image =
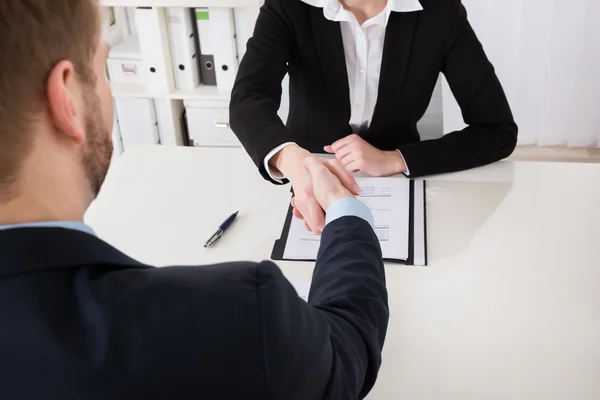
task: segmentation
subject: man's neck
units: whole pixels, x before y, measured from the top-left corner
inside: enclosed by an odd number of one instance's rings
[[[91,192],[82,194],[81,189],[83,184],[78,184],[78,179],[72,175],[66,174],[60,174],[53,176],[46,174],[46,170],[54,171],[54,168],[38,168],[30,170],[30,174],[25,174],[14,189],[15,195],[7,200],[0,202],[0,225],[8,225],[41,222],[64,221],[83,222],[84,213],[93,199]],[[62,179],[57,177],[62,175]]]
[[[69,205],[65,202],[54,204],[49,201],[45,201],[42,199],[38,199],[27,196],[22,196],[5,203],[0,203],[0,225],[14,225],[38,222],[68,221],[79,222],[83,222],[83,218],[85,209],[82,205],[73,204]]]

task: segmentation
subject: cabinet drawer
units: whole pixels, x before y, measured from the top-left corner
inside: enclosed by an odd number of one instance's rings
[[[190,143],[195,146],[234,147],[241,147],[241,144],[229,126],[229,110],[226,108],[208,108],[204,107],[200,108],[194,107],[186,103],[187,119]]]
[[[116,113],[119,123],[120,132],[123,146],[125,150],[132,147],[140,145],[152,145],[160,143],[160,139],[158,125],[154,100],[148,99],[135,99],[116,99],[115,102]]]

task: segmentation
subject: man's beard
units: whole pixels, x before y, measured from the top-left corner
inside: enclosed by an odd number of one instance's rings
[[[97,196],[106,177],[111,161],[113,150],[113,146],[111,134],[112,127],[108,127],[104,126],[104,120],[99,97],[93,92],[88,92],[85,97],[86,117],[86,138],[87,140],[82,157],[82,163],[94,197]]]

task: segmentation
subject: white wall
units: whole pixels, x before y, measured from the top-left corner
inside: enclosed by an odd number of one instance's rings
[[[422,120],[418,123],[418,127],[422,140],[433,139],[441,137],[443,134],[443,111],[442,96],[441,79],[439,79],[434,92],[428,109]]]
[[[600,69],[600,0],[461,0],[468,12],[470,22],[494,67],[507,96],[516,121],[519,126],[519,145],[586,147],[600,147],[600,80],[598,76]],[[460,110],[449,90],[448,85],[443,83],[444,125],[446,132],[462,128],[464,124]]]

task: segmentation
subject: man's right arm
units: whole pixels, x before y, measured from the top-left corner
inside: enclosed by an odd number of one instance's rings
[[[316,199],[326,212],[327,224],[323,232],[310,292],[308,305],[302,302],[280,272],[259,267],[259,306],[262,324],[262,344],[264,348],[266,373],[272,398],[289,400],[322,399],[335,400],[364,398],[375,382],[381,361],[381,354],[389,317],[381,247],[373,229],[373,217],[367,206],[355,198],[331,171],[344,167],[336,160],[329,160],[326,165],[310,156],[303,161],[311,175]]]
[[[309,304],[326,313],[331,324],[333,345],[338,349],[337,360],[335,367],[340,373],[334,373],[329,385],[331,391],[340,393],[330,398],[349,398],[342,395],[348,390],[344,386],[351,382],[356,384],[358,399],[366,396],[375,383],[381,362],[381,354],[386,334],[389,317],[388,299],[383,261],[379,242],[372,228],[362,219],[351,217],[344,217],[326,226],[321,241],[321,245],[309,295]]]
[[[370,224],[359,217],[345,216],[329,223],[323,233],[317,264],[314,272],[308,304],[299,299],[294,289],[273,263],[263,263],[258,267],[259,285],[258,297],[262,329],[262,343],[265,369],[270,397],[274,399],[297,400],[334,400],[363,399],[374,385],[381,362],[381,354],[389,318],[387,294],[384,269],[379,242]]]

